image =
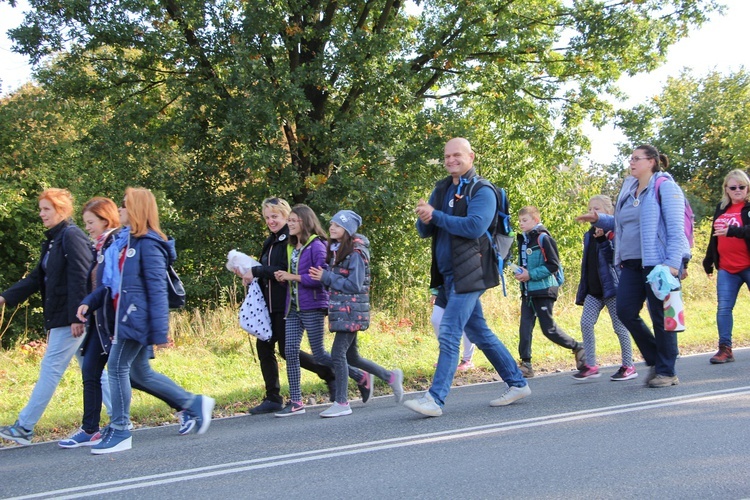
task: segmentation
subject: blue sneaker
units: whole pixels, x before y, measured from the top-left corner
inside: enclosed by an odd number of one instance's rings
[[[120,430],[107,426],[102,437],[100,442],[91,448],[91,453],[96,455],[112,453],[128,450],[132,448],[132,433],[128,430]]]
[[[178,433],[180,435],[187,435],[195,428],[196,424],[196,420],[190,415],[188,411],[184,410],[174,414],[178,417],[180,428],[179,426]]]
[[[102,435],[98,430],[92,433],[88,433],[82,428],[80,428],[72,434],[66,439],[59,441],[59,446],[66,449],[84,446],[93,446],[99,443],[102,439]]]
[[[196,395],[190,409],[188,410],[189,414],[195,418],[196,426],[198,427],[197,434],[204,434],[208,429],[212,419],[212,411],[215,405],[215,400],[211,397],[200,395]]]
[[[0,437],[10,440],[22,445],[30,445],[33,437],[33,431],[22,428],[17,420],[13,425],[0,427]]]

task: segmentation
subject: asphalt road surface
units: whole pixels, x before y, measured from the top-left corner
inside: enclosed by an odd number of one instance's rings
[[[678,364],[679,386],[661,389],[645,389],[642,379],[613,383],[608,377],[616,368],[604,368],[602,377],[591,382],[575,383],[570,372],[530,379],[531,396],[509,407],[491,408],[488,403],[506,387],[500,382],[453,388],[441,418],[425,418],[395,403],[391,396],[377,397],[365,405],[353,400],[353,415],[326,420],[318,416],[326,406],[307,407],[307,414],[275,419],[273,415],[245,416],[215,420],[206,435],[177,436],[177,426],[135,430],[132,451],[94,457],[88,448],[64,450],[52,442],[0,450],[0,497],[5,498],[285,498],[305,499],[478,498],[750,498],[750,350],[735,350],[736,363],[710,366],[708,354],[680,358]]]

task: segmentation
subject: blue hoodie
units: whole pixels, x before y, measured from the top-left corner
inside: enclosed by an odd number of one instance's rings
[[[150,230],[142,237],[131,236],[125,249],[125,257],[119,284],[119,297],[117,305],[115,329],[113,343],[126,339],[136,341],[146,346],[162,344],[168,342],[169,312],[167,289],[167,267],[175,261],[177,257],[173,239],[165,241],[155,232]],[[84,299],[82,303],[94,308],[106,297],[106,286],[100,285],[95,291]]]

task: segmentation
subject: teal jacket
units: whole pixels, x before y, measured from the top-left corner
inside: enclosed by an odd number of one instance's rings
[[[528,233],[522,233],[518,235],[519,259],[519,266],[526,268],[530,276],[530,281],[521,283],[521,292],[524,297],[544,297],[557,298],[559,286],[554,276],[560,265],[559,257],[556,243],[542,223],[538,225]],[[537,243],[540,232],[546,233],[547,237],[543,238],[542,247]]]

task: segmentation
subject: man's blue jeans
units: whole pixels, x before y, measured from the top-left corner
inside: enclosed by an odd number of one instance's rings
[[[483,315],[480,298],[484,291],[465,293],[455,293],[451,277],[446,277],[444,285],[447,297],[447,302],[439,331],[439,342],[440,350],[434,378],[429,392],[438,405],[443,406],[452,384],[459,358],[459,348],[463,332],[484,354],[508,386],[525,387],[527,384],[511,354],[498,338],[489,328]]]
[[[150,393],[164,401],[173,401],[180,405],[182,409],[190,408],[195,396],[179,386],[173,381],[164,375],[154,371],[150,366],[148,349],[144,345],[132,340],[119,340],[117,344],[113,344],[109,356],[108,365],[110,388],[112,404],[112,428],[120,430],[127,430],[130,420],[130,408],[132,392],[131,385],[131,379],[140,386],[147,387]]]
[[[78,352],[86,336],[73,337],[70,326],[50,329],[47,341],[47,347],[42,361],[38,380],[34,387],[28,403],[19,414],[18,419],[19,425],[25,429],[32,430],[44,412],[73,356]]]
[[[654,366],[657,374],[668,376],[675,376],[675,365],[678,352],[677,333],[665,331],[663,301],[656,297],[646,280],[653,267],[642,268],[640,260],[627,260],[622,263],[622,270],[616,296],[617,304],[617,314],[621,321],[629,331],[648,366]],[[653,326],[653,334],[640,316],[640,313],[645,300]]]
[[[717,287],[717,294],[718,304],[716,318],[719,337],[719,344],[732,348],[733,311],[738,295],[743,283],[750,289],[750,267],[738,273],[732,273],[720,269],[718,272]]]

